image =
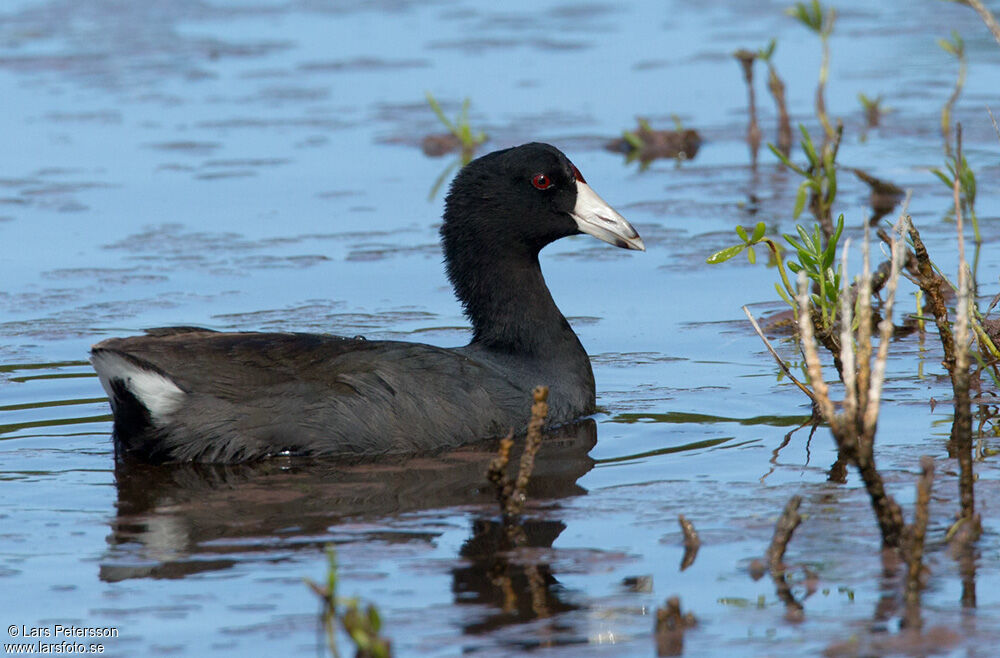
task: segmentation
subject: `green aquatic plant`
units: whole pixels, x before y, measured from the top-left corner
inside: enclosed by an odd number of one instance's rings
[[[788,270],[795,274],[803,271],[814,286],[809,300],[817,311],[818,330],[831,332],[835,324],[840,303],[842,273],[839,266],[834,268],[837,247],[844,227],[844,216],[840,215],[830,238],[825,239],[818,225],[814,225],[811,233],[800,225],[796,225],[797,235],[784,235],[783,239],[793,248],[794,258],[786,262],[782,256],[782,247],[765,235],[766,229],[764,222],[759,222],[749,234],[743,226],[737,226],[735,230],[741,242],[712,254],[706,262],[710,264],[722,263],[745,251],[751,264],[756,262],[755,245],[764,244],[774,256],[780,279],[774,286],[778,294],[793,310],[798,310],[796,299],[798,293],[788,275]]]
[[[337,596],[338,570],[335,547],[326,546],[327,572],[325,585],[321,585],[307,578],[302,579],[323,602],[322,618],[328,646],[332,655],[338,658],[340,655],[336,638],[337,623],[354,644],[356,657],[371,658],[391,658],[391,642],[381,635],[382,625],[381,616],[374,604],[369,604],[362,612],[358,597],[342,598]]]
[[[952,156],[951,136],[952,116],[953,109],[963,90],[967,74],[968,65],[964,41],[957,31],[952,30],[951,39],[938,39],[937,43],[941,49],[958,59],[959,66],[955,86],[951,94],[941,110],[941,129],[947,156]]]
[[[832,207],[836,197],[837,188],[836,160],[843,132],[843,124],[839,122],[832,140],[827,140],[818,152],[807,129],[801,123],[799,127],[802,138],[800,143],[809,163],[805,168],[795,164],[788,157],[772,144],[767,144],[771,151],[787,168],[800,175],[803,179],[799,186],[793,210],[793,218],[798,218],[808,201],[810,209],[826,236],[831,236],[835,229],[832,220]]]
[[[799,2],[786,10],[787,14],[795,18],[801,23],[821,38],[822,56],[815,102],[817,115],[824,129],[826,142],[834,138],[834,129],[826,112],[825,99],[825,88],[829,75],[830,54],[829,39],[833,30],[837,14],[834,8],[825,11],[819,0],[811,0],[811,3]]]
[[[427,201],[433,201],[438,192],[454,171],[470,162],[477,148],[488,139],[484,131],[473,131],[469,119],[470,99],[464,99],[459,113],[454,120],[448,118],[437,100],[429,91],[425,91],[426,100],[438,119],[449,130],[445,136],[433,135],[424,138],[424,152],[429,155],[442,155],[457,149],[460,153],[458,157],[448,164],[432,185]]]
[[[464,158],[467,153],[469,158],[464,160],[463,164],[467,164],[476,148],[487,140],[487,135],[481,131],[473,131],[468,116],[470,104],[470,98],[464,99],[459,113],[454,120],[450,120],[445,114],[440,104],[429,91],[425,91],[427,102],[441,123],[448,129],[449,133],[459,140]]]
[[[959,186],[961,209],[968,214],[973,226],[975,244],[980,245],[982,241],[978,225],[978,221],[975,211],[976,187],[976,179],[974,171],[969,167],[968,162],[964,155],[959,156],[949,156],[946,161],[945,170],[936,167],[930,171],[941,180],[949,190],[953,190],[956,180]]]
[[[651,133],[653,130],[647,118],[637,117],[638,129],[634,131],[624,130],[621,137],[636,151],[640,151],[645,148],[645,143],[641,135],[644,133]]]

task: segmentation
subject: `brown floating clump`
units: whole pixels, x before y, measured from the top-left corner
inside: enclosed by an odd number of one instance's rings
[[[689,612],[684,614],[681,609],[680,599],[676,596],[671,596],[666,601],[664,607],[656,609],[655,635],[658,656],[677,656],[683,654],[683,643],[684,631],[697,625],[696,618]]]
[[[463,146],[462,141],[455,135],[447,133],[435,134],[425,136],[421,143],[423,153],[430,157],[440,157],[449,153],[462,151]]]
[[[647,165],[654,160],[659,158],[684,160],[694,158],[700,147],[702,140],[698,132],[692,129],[664,130],[654,130],[646,119],[638,118],[638,128],[634,131],[627,131],[622,137],[611,140],[605,146],[606,150],[626,154],[629,162],[637,158],[643,165]]]

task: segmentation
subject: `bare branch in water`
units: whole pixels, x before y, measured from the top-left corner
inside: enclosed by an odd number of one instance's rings
[[[800,621],[803,617],[803,606],[795,599],[785,576],[784,554],[795,530],[801,522],[801,517],[798,511],[801,501],[801,496],[793,496],[786,505],[776,525],[772,540],[766,555],[770,572],[776,587],[778,596],[786,605],[786,617],[793,621]]]
[[[684,544],[685,550],[679,570],[683,571],[692,565],[696,557],[701,544],[700,539],[692,523],[683,515],[679,515],[678,520],[684,536]]]
[[[781,370],[796,386],[814,402],[815,400],[812,392],[793,375],[788,367],[783,361],[766,337],[762,331],[759,325],[745,304],[742,308],[750,321],[755,331],[764,343],[769,352],[775,360]]]

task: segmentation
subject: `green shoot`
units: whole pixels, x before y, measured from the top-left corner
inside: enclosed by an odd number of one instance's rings
[[[967,211],[973,225],[975,245],[982,243],[975,210],[976,184],[975,172],[968,166],[967,160],[963,154],[959,162],[955,156],[950,156],[946,162],[947,174],[938,167],[930,171],[941,180],[949,190],[952,190],[956,179],[959,181],[960,198],[963,209]]]
[[[840,301],[842,272],[839,266],[834,270],[836,251],[844,225],[844,218],[842,213],[838,218],[834,233],[825,243],[819,226],[815,224],[811,234],[797,224],[798,237],[784,235],[785,240],[795,249],[799,261],[789,261],[788,267],[794,274],[803,271],[814,284],[815,292],[811,294],[811,299],[815,307],[820,310],[823,329],[833,329]]]
[[[648,133],[653,131],[647,119],[640,117],[637,118],[638,128],[636,131],[623,131],[623,138],[635,151],[640,151],[644,148],[645,144],[641,136],[643,132]]]
[[[880,94],[873,99],[863,93],[858,93],[858,99],[864,111],[866,119],[866,123],[868,127],[875,127],[879,125],[882,116],[894,110],[891,106],[883,105],[883,96]]]
[[[832,207],[837,194],[836,160],[843,129],[842,124],[838,122],[833,141],[824,144],[821,151],[817,151],[808,130],[802,125],[799,126],[802,137],[800,144],[808,160],[808,166],[804,168],[793,163],[788,157],[772,144],[767,144],[774,155],[788,168],[800,175],[803,179],[799,186],[793,211],[793,218],[798,218],[804,208],[808,199],[810,208],[826,235],[831,236],[835,230],[832,220]]]
[[[776,49],[776,39],[772,38],[766,47],[759,49],[757,53],[757,57],[766,63],[771,64],[771,59]]]
[[[478,146],[487,140],[487,136],[483,131],[473,132],[468,117],[470,102],[468,98],[464,99],[459,113],[454,121],[448,119],[440,105],[433,95],[427,90],[425,94],[428,103],[437,117],[448,130],[453,135],[460,141],[463,153],[468,153],[471,160],[471,155]]]
[[[822,56],[819,78],[816,94],[816,109],[817,115],[824,129],[825,141],[833,140],[834,130],[827,114],[825,103],[825,88],[829,75],[829,38],[832,33],[837,14],[834,7],[825,12],[819,0],[811,0],[811,3],[799,2],[786,10],[787,14],[795,18],[821,38]]]
[[[811,233],[796,224],[797,236],[783,235],[784,239],[794,250],[796,259],[789,259],[786,264],[781,256],[781,247],[772,239],[765,236],[765,223],[759,222],[750,234],[742,225],[735,228],[741,242],[710,255],[706,262],[710,264],[722,263],[745,251],[750,264],[757,262],[754,246],[764,243],[776,257],[776,262],[781,282],[775,284],[776,293],[797,313],[796,297],[797,291],[788,275],[788,270],[796,274],[802,270],[814,284],[814,292],[811,296],[812,305],[818,310],[819,330],[830,331],[834,327],[840,302],[842,273],[840,267],[834,268],[837,248],[844,225],[844,217],[840,214],[833,235],[826,241],[819,226],[815,224]]]
[[[954,29],[951,34],[951,40],[943,39],[938,39],[937,43],[943,50],[956,58],[959,63],[959,69],[954,90],[941,110],[941,129],[945,144],[945,149],[948,156],[952,156],[951,141],[952,111],[963,90],[966,78],[968,65],[966,56],[964,40]]]

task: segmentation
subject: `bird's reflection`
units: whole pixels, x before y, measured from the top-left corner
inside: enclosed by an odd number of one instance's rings
[[[227,569],[251,556],[258,560],[277,550],[318,550],[332,539],[340,523],[361,518],[375,521],[372,532],[378,534],[377,519],[405,512],[474,504],[492,505],[495,498],[484,472],[495,453],[495,442],[435,455],[372,463],[353,463],[289,457],[236,465],[179,464],[173,465],[118,464],[115,475],[118,492],[117,515],[112,519],[108,551],[99,568],[102,581],[117,581],[133,578],[183,578],[190,574]],[[553,499],[586,493],[576,481],[594,466],[588,454],[596,442],[596,424],[590,419],[551,432],[543,443],[528,490],[529,499]],[[406,533],[408,541],[430,541],[437,533]],[[549,545],[560,530],[548,529],[544,538]],[[476,542],[476,528],[467,546]]]

